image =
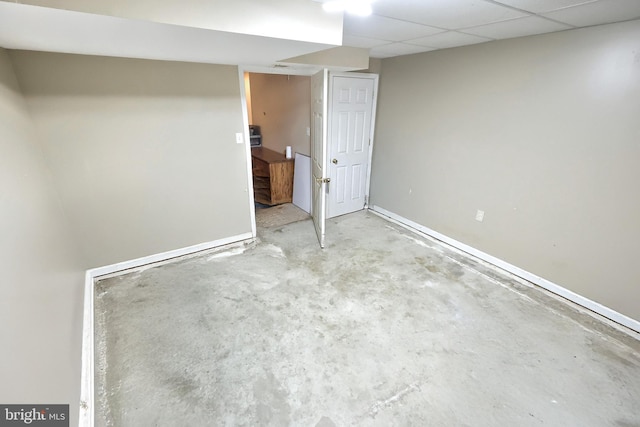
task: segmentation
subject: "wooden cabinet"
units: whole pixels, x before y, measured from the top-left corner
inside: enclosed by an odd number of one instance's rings
[[[274,205],[292,202],[293,189],[294,159],[287,159],[284,155],[262,147],[256,147],[251,149],[252,155],[252,167],[254,191],[254,197],[257,202],[268,205]]]

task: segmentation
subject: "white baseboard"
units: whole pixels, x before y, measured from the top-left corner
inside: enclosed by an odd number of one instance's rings
[[[378,206],[373,205],[369,209],[380,216],[419,234],[434,238],[468,254],[487,262],[553,293],[636,332],[640,333],[640,322],[554,283],[500,259],[465,244]]]
[[[144,265],[150,264],[206,250],[249,239],[253,237],[252,233],[244,233],[242,234],[191,246],[148,256],[88,270],[94,278],[128,269],[140,267]]]
[[[250,239],[254,237],[253,233],[244,233],[242,234],[161,253],[149,256],[92,269],[85,271],[85,288],[83,322],[82,371],[81,378],[81,388],[79,416],[79,427],[94,427],[94,415],[95,411],[94,400],[94,285],[97,277],[168,260],[174,258],[191,254]]]

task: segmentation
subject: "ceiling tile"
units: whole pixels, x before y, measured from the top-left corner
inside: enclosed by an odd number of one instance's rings
[[[602,24],[634,19],[640,18],[640,0],[601,0],[594,2],[585,4],[578,6],[561,9],[556,11],[542,14],[544,16],[576,26],[585,26]]]
[[[346,46],[362,48],[372,48],[377,46],[381,46],[390,43],[390,41],[369,38],[352,35],[348,34],[344,34],[343,39],[343,46]]]
[[[551,11],[577,5],[595,2],[596,0],[496,0],[497,2],[524,10],[536,13],[548,12]]]
[[[406,43],[432,47],[435,48],[447,48],[465,45],[475,44],[489,41],[492,39],[451,31],[411,40],[407,40]]]
[[[396,0],[376,0],[372,5],[375,14],[446,29],[457,29],[480,25],[526,16],[527,13],[517,11],[513,9],[490,2],[482,0],[404,0],[400,3]]]
[[[571,26],[554,22],[540,17],[530,16],[531,17],[520,18],[512,20],[480,26],[463,30],[464,33],[496,39],[502,39],[526,36],[564,30],[572,28]]]
[[[344,23],[344,33],[369,38],[396,41],[400,41],[411,38],[415,38],[442,32],[442,30],[422,25],[374,15],[366,17],[345,16]]]
[[[436,49],[428,47],[413,45],[402,43],[393,43],[390,44],[373,48],[370,52],[370,57],[377,58],[385,58],[403,55],[406,55],[430,51]]]

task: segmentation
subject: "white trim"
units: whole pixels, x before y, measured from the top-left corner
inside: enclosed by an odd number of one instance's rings
[[[85,274],[84,306],[83,321],[82,362],[80,403],[79,408],[79,421],[78,425],[82,427],[94,427],[94,326],[93,319],[94,307],[93,303],[94,299],[94,277],[91,272],[91,270],[87,270]]]
[[[94,278],[112,273],[166,260],[194,253],[253,238],[253,234],[248,232],[242,234],[186,247],[135,259],[88,270]]]
[[[188,255],[254,238],[256,234],[250,233],[244,233],[238,235],[186,247],[132,260],[87,270],[85,274],[85,284],[83,326],[82,363],[79,422],[79,427],[93,427],[95,409],[94,400],[94,285],[97,277],[172,259],[178,257]]]
[[[372,114],[371,120],[370,135],[369,153],[368,160],[368,166],[366,182],[365,193],[365,208],[368,209],[370,193],[370,188],[372,169],[372,161],[376,123],[377,107],[378,98],[379,80],[379,74],[370,74],[374,76],[374,82]]]
[[[567,289],[550,281],[500,259],[465,244],[431,229],[378,206],[373,205],[369,208],[374,213],[419,234],[434,238],[468,254],[494,265],[550,292],[566,299],[632,330],[640,333],[640,322],[603,305]]]
[[[249,199],[249,206],[252,231],[252,237],[256,238],[257,232],[256,225],[254,191],[253,181],[252,162],[249,128],[248,110],[244,75],[245,73],[245,68],[238,66],[238,72],[240,85],[241,107],[243,118],[243,130],[245,146],[245,152],[247,172],[247,188]]]

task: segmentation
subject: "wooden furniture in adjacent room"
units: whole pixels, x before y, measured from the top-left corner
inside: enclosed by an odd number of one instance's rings
[[[293,189],[294,159],[286,159],[285,155],[263,147],[255,147],[251,149],[252,159],[252,169],[255,201],[267,205],[274,205],[292,202]]]

